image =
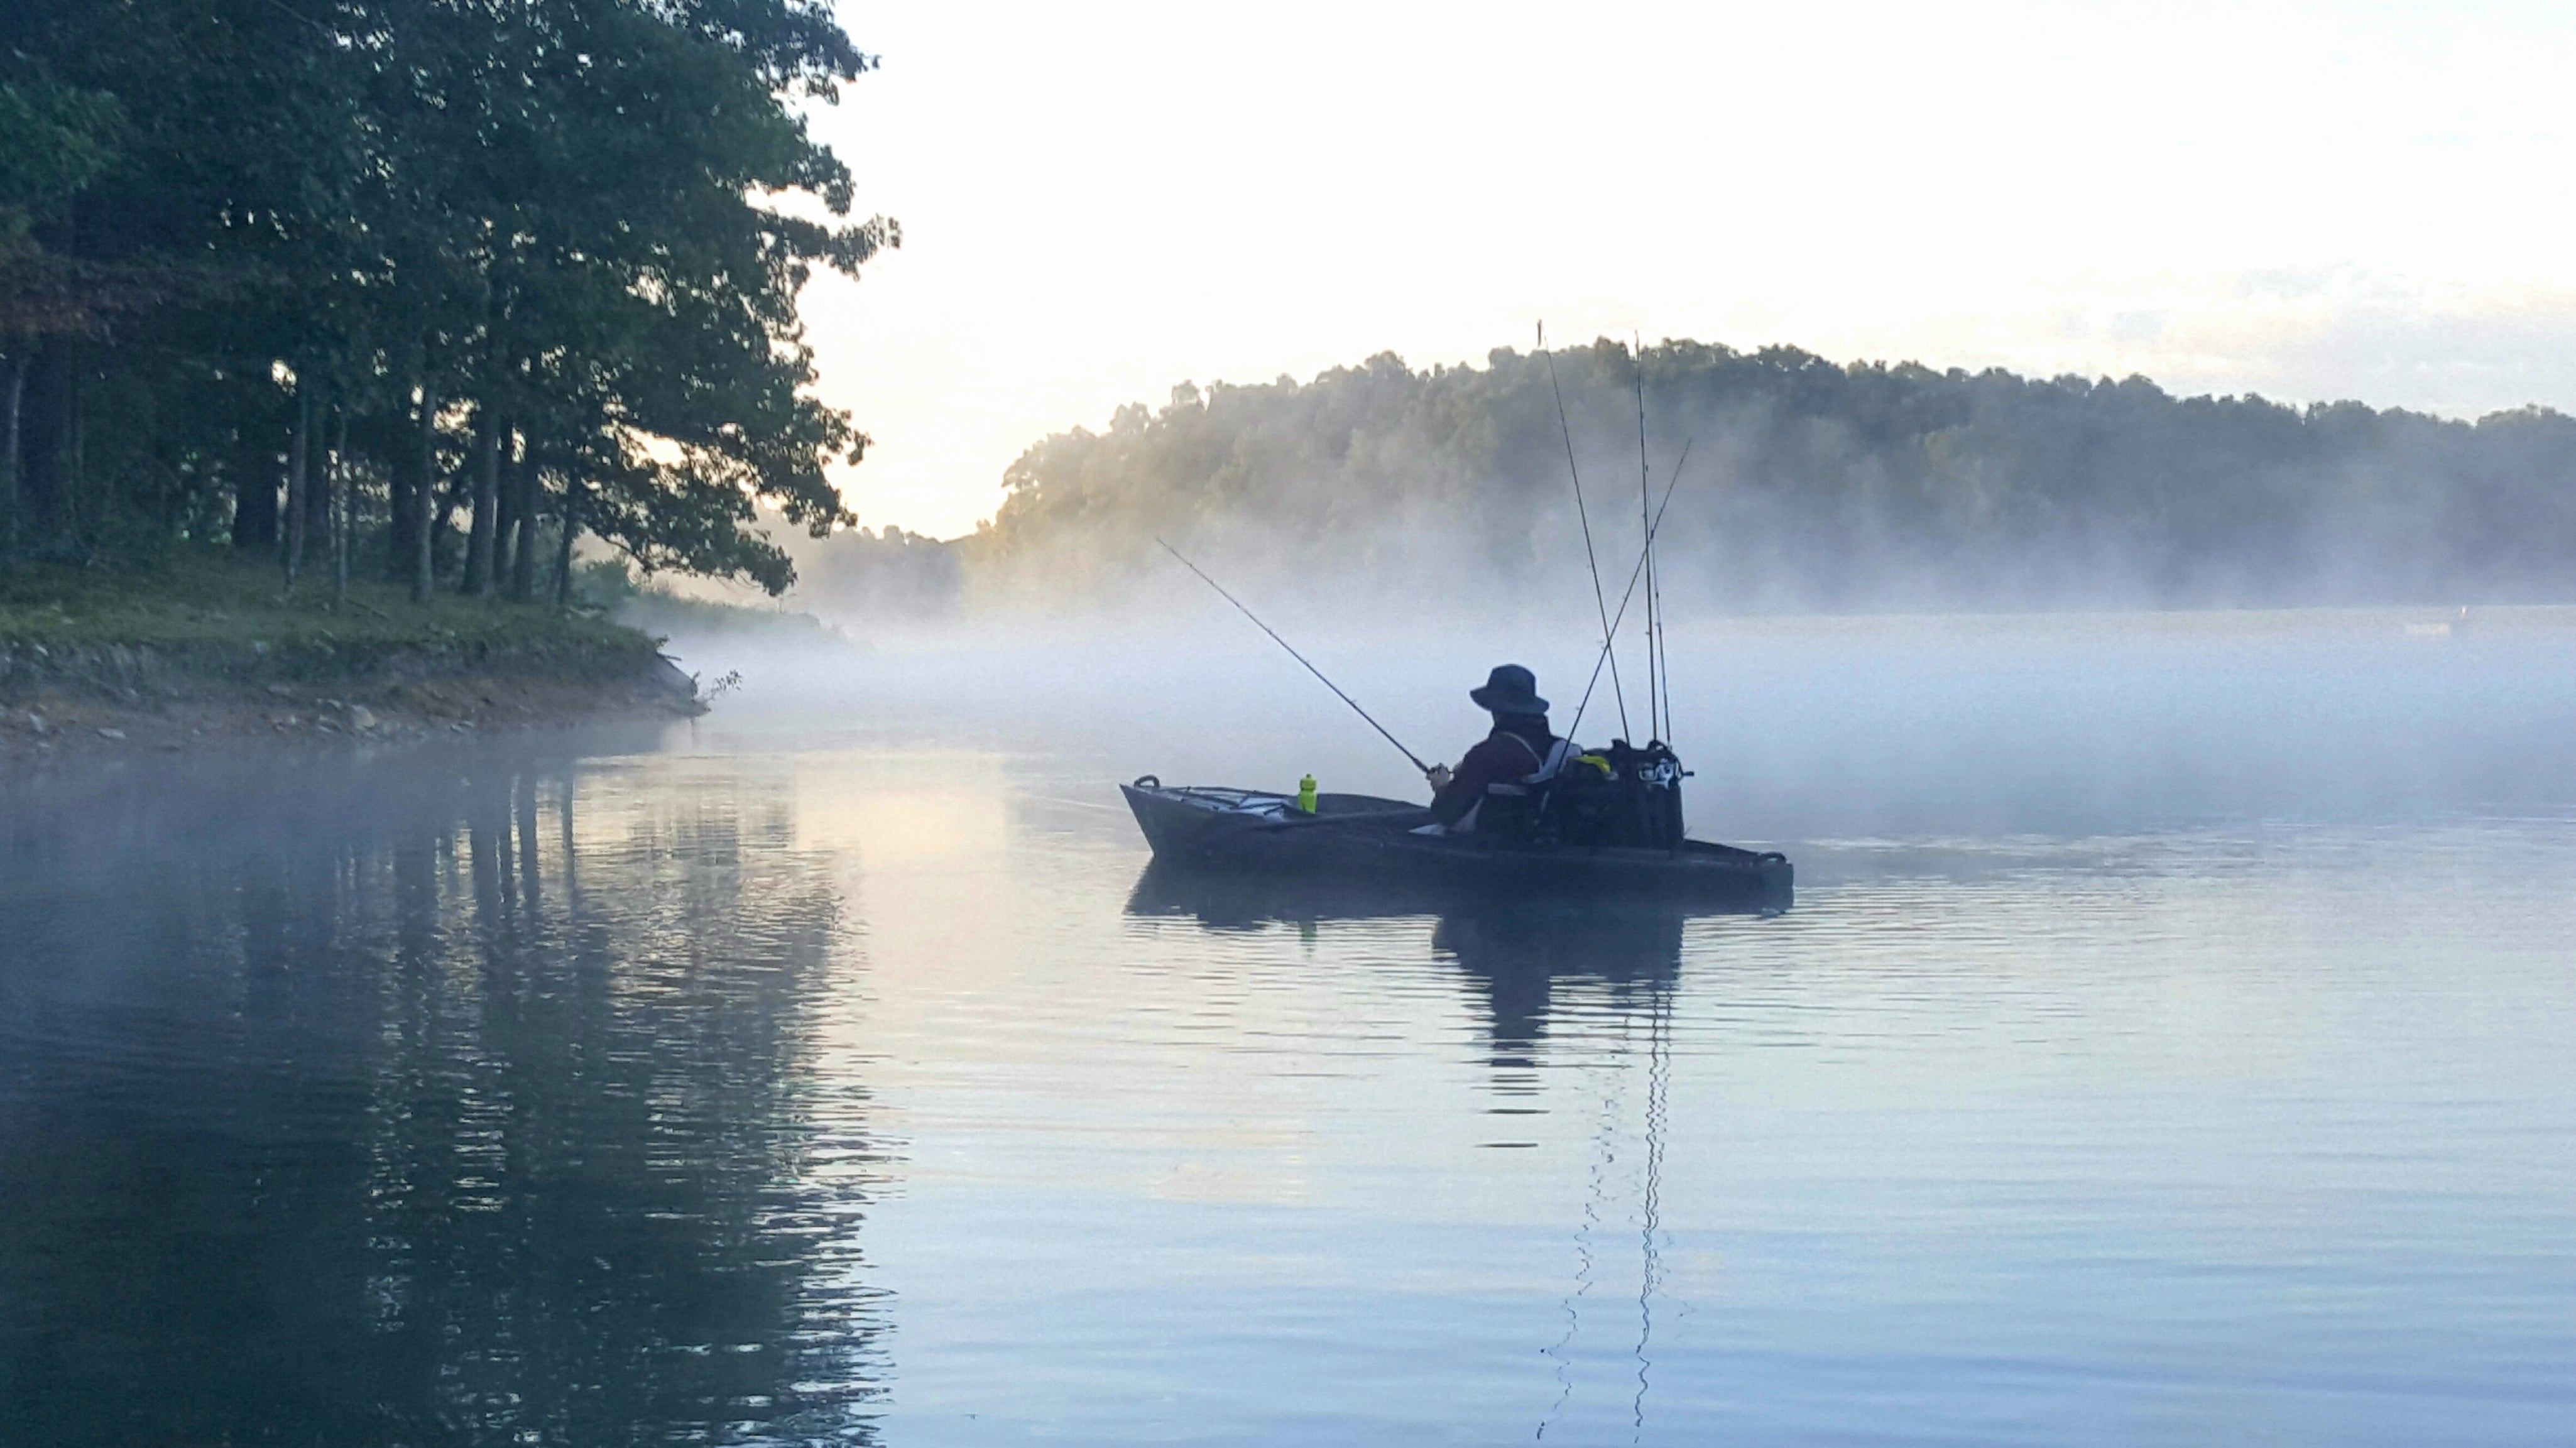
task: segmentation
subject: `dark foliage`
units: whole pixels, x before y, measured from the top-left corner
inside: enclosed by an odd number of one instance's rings
[[[0,556],[81,558],[213,537],[280,552],[289,570],[355,563],[427,586],[443,575],[472,592],[535,592],[542,560],[562,584],[569,534],[603,536],[646,566],[749,578],[777,592],[794,576],[785,554],[749,526],[760,504],[820,533],[847,518],[823,468],[864,448],[848,417],[816,402],[795,302],[812,266],[851,271],[900,236],[886,219],[852,222],[853,177],[787,105],[791,96],[825,100],[873,66],[814,0],[19,0],[0,12]],[[758,200],[783,192],[821,203],[791,216]]]

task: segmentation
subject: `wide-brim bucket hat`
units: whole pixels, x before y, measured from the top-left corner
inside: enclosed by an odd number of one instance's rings
[[[1504,664],[1491,669],[1486,684],[1470,691],[1470,699],[1480,707],[1498,714],[1541,714],[1547,711],[1549,702],[1537,695],[1534,674],[1527,668],[1514,664]]]

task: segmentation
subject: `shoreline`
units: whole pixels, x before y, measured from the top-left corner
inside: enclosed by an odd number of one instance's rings
[[[603,619],[531,603],[441,596],[423,608],[384,582],[353,580],[347,600],[283,596],[270,572],[243,560],[198,552],[150,569],[112,570],[36,564],[0,571],[0,764],[100,755],[188,752],[262,742],[387,744],[638,719],[684,719],[706,711],[696,681],[660,651],[661,639]]]
[[[510,654],[414,649],[336,669],[299,659],[300,667],[277,669],[261,654],[249,654],[225,666],[201,655],[177,660],[149,644],[101,644],[68,650],[0,639],[0,760],[15,763],[102,756],[229,749],[248,743],[316,746],[401,744],[627,721],[686,719],[706,712],[695,683],[643,635],[634,650],[554,649]]]

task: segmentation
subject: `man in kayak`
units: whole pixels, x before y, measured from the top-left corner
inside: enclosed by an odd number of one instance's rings
[[[1493,668],[1485,685],[1470,691],[1470,699],[1495,717],[1491,733],[1467,752],[1454,771],[1437,765],[1426,774],[1435,792],[1430,810],[1439,833],[1472,833],[1487,797],[1498,787],[1511,792],[1562,765],[1565,744],[1551,733],[1546,715],[1547,701],[1536,694],[1534,673],[1521,665],[1507,664]]]

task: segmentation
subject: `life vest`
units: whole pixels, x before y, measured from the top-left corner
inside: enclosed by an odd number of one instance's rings
[[[1485,831],[1509,835],[1525,834],[1527,823],[1533,819],[1550,783],[1558,778],[1578,752],[1570,739],[1555,739],[1544,755],[1517,734],[1504,735],[1516,742],[1538,765],[1529,774],[1489,785],[1483,795],[1447,833],[1465,833]]]
[[[1556,739],[1544,755],[1519,734],[1504,734],[1533,760],[1537,767],[1528,774],[1488,785],[1483,795],[1456,821],[1445,826],[1437,823],[1419,827],[1413,833],[1435,835],[1456,835],[1496,829],[1515,834],[1521,821],[1528,816],[1532,791],[1557,776],[1573,753],[1570,740]]]

